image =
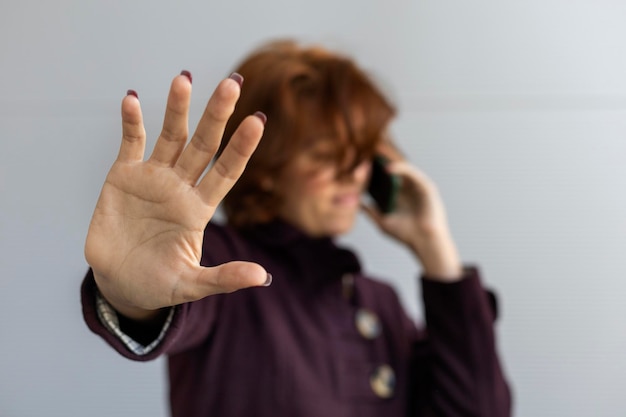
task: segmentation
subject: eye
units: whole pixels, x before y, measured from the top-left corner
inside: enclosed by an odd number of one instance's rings
[[[328,141],[318,141],[315,145],[306,150],[307,155],[309,159],[313,162],[320,164],[334,163],[337,157],[337,148],[333,144]]]

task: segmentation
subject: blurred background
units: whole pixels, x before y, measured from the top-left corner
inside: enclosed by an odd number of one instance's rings
[[[137,364],[124,359],[89,332],[81,317],[79,286],[87,267],[83,255],[83,243],[100,187],[117,153],[120,137],[119,105],[128,87],[139,91],[151,147],[159,131],[170,80],[184,68],[194,73],[194,91],[191,120],[194,126],[215,84],[251,49],[268,40],[285,37],[322,44],[355,57],[398,105],[399,115],[391,130],[404,151],[438,183],[448,208],[451,225],[464,260],[481,265],[485,283],[499,293],[501,314],[497,329],[500,351],[515,394],[515,416],[626,416],[626,208],[626,2],[619,0],[434,1],[430,0],[256,1],[233,0],[228,2],[154,1],[2,0],[0,12],[0,417],[168,415],[165,360]],[[363,216],[354,232],[341,240],[360,251],[367,269],[392,281],[413,318],[421,320],[417,265],[402,248],[382,237]]]

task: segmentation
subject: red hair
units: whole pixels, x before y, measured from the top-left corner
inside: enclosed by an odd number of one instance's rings
[[[229,224],[241,228],[270,221],[274,218],[281,203],[280,191],[268,189],[267,181],[280,176],[284,168],[302,148],[307,140],[311,140],[311,129],[326,129],[325,134],[330,133],[337,149],[336,156],[338,165],[344,160],[346,151],[351,147],[356,151],[350,170],[365,158],[371,158],[389,122],[395,114],[395,109],[362,70],[358,68],[352,60],[319,47],[301,47],[291,40],[269,43],[253,52],[234,70],[244,77],[243,89],[235,110],[226,127],[222,149],[241,121],[247,116],[259,110],[268,116],[263,138],[241,177],[223,201],[224,210]]]

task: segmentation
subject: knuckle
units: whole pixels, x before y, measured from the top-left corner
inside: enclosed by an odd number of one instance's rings
[[[206,114],[209,120],[216,123],[225,124],[228,120],[233,110],[230,106],[226,106],[218,101],[219,102],[210,102],[206,110]]]
[[[226,179],[234,181],[238,179],[239,173],[230,166],[225,163],[221,157],[214,163],[214,168],[217,174],[222,177]]]
[[[221,83],[218,87],[209,101],[207,105],[206,112],[207,116],[211,119],[220,122],[225,123],[233,112],[238,96],[237,92],[230,88],[229,83]]]
[[[126,131],[123,136],[124,140],[132,143],[136,142],[141,141],[143,137],[139,132],[131,131]]]
[[[187,137],[187,129],[175,129],[170,126],[164,126],[161,132],[160,137],[169,142],[176,142],[185,141]]]
[[[219,144],[214,141],[208,140],[202,133],[196,132],[193,137],[191,141],[191,145],[196,149],[196,151],[204,153],[213,154],[218,151]]]
[[[230,152],[234,153],[235,157],[247,159],[250,155],[250,152],[248,152],[247,147],[243,141],[241,140],[233,140],[228,144],[229,150]],[[242,137],[241,139],[246,139],[246,137]]]

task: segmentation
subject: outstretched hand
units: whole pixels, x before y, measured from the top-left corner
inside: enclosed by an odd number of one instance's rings
[[[188,145],[188,115],[191,92],[191,76],[184,72],[172,81],[162,131],[149,159],[144,161],[146,137],[138,98],[132,92],[122,101],[122,118],[123,136],[119,154],[108,174],[95,209],[86,239],[85,256],[92,269],[99,291],[117,311],[133,319],[148,319],[155,316],[159,308],[197,300],[210,295],[265,284],[269,275],[260,265],[246,262],[232,262],[214,267],[200,267],[204,230],[220,202],[240,176],[262,136],[265,116],[261,113],[247,117],[239,126],[221,155],[204,175],[205,170],[218,150],[226,124],[240,95],[241,76],[234,74],[220,83],[211,97]]]

